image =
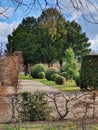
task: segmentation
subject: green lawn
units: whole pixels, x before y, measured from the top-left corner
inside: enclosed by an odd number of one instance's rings
[[[75,81],[68,81],[63,85],[57,85],[53,86],[53,87],[63,91],[79,91],[80,89],[80,87],[76,86]]]

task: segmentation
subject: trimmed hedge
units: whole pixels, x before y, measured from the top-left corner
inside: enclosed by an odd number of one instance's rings
[[[54,74],[59,74],[59,70],[57,68],[51,67],[53,68],[48,68],[45,74],[45,76],[47,80],[51,80],[51,75]]]
[[[31,76],[34,78],[38,78],[39,71],[40,72],[45,72],[46,71],[46,67],[42,64],[38,64],[34,65],[31,69]]]
[[[54,81],[55,81],[55,78],[58,77],[58,74],[52,74],[51,76],[51,80]]]
[[[61,76],[59,76],[55,78],[55,83],[59,85],[63,85],[64,84],[66,80],[65,81],[65,77]]]
[[[84,57],[82,62],[80,74],[81,84],[81,89],[87,89],[89,87],[93,87],[94,89],[98,89],[98,55],[88,55]]]
[[[39,72],[38,75],[39,80],[40,79],[44,79],[45,77],[45,72]]]

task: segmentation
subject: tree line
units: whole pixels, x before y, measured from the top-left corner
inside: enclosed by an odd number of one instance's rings
[[[18,26],[17,28],[13,30],[12,34],[8,35],[8,42],[6,46],[7,47],[6,52],[10,54],[11,54],[15,51],[18,50],[23,52],[24,64],[26,67],[27,69],[28,64],[34,64],[32,65],[39,63],[47,63],[49,67],[53,64],[53,63],[58,61],[60,64],[61,67],[62,65],[64,60],[66,55],[65,56],[66,49],[70,48],[70,46],[73,50],[78,61],[81,61],[82,57],[85,55],[89,54],[91,50],[90,48],[90,44],[89,39],[86,35],[86,33],[82,32],[82,28],[81,27],[77,22],[73,21],[67,21],[61,13],[60,11],[54,8],[49,8],[47,9],[42,11],[42,14],[37,18],[32,17],[28,17],[22,20],[22,21]]]

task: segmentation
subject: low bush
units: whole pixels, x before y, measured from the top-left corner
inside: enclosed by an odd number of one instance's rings
[[[67,73],[65,72],[61,72],[60,75],[66,78],[67,81]]]
[[[45,76],[47,80],[51,80],[51,75],[54,74],[59,74],[59,70],[56,68],[53,67],[48,69],[47,70],[45,74]]]
[[[40,72],[45,72],[46,71],[46,67],[42,64],[38,64],[34,65],[31,69],[31,76],[34,78],[38,78],[39,71]]]
[[[66,80],[65,77],[61,76],[59,76],[55,78],[55,83],[59,85],[63,85],[64,84]]]
[[[48,106],[48,102],[45,98],[46,94],[44,93],[42,93],[37,91],[32,94],[28,92],[23,93],[22,96],[23,101],[22,102],[22,109],[21,113],[22,117],[22,121],[33,121],[44,120],[49,119],[51,110],[52,109]]]
[[[55,78],[58,77],[58,74],[52,74],[51,76],[51,80],[54,81],[55,81]]]
[[[39,80],[40,79],[44,79],[45,77],[45,72],[39,72],[38,75]]]

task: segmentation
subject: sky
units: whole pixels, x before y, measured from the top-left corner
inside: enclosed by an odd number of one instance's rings
[[[61,0],[63,1],[58,0],[63,14],[66,19],[71,21],[74,20],[76,21],[81,25],[83,33],[84,32],[86,32],[87,38],[88,36],[90,43],[91,41],[91,47],[92,51],[94,51],[98,52],[98,1],[96,0],[89,0],[90,2],[91,3],[84,2],[87,0],[80,0],[83,2],[83,6],[82,7],[80,3],[78,3],[75,2],[79,0],[72,0],[75,1],[74,4],[74,6],[71,2],[70,4],[70,0]],[[35,6],[31,6],[32,4],[33,3],[28,4],[28,3],[32,1],[33,2],[33,0],[23,0],[25,5],[19,6],[15,3],[10,3],[9,0],[4,0],[2,1],[4,2],[0,1],[0,12],[4,11],[4,16],[0,15],[0,44],[1,42],[0,47],[2,44],[2,48],[5,48],[7,41],[7,36],[12,33],[13,29],[14,29],[21,23],[22,19],[28,16],[33,16],[37,18],[39,16],[40,16],[42,9],[40,8],[45,8],[45,4],[43,0],[40,0],[41,6],[41,7],[35,3]],[[55,4],[55,0],[48,0],[49,4],[49,8],[50,7]],[[77,7],[77,3],[78,4],[79,11],[78,9],[74,9],[73,6],[75,7]],[[55,6],[58,8],[59,8],[59,6]],[[93,6],[92,4],[93,2]],[[27,7],[28,5],[28,9]],[[6,8],[6,12],[5,10]],[[47,7],[48,9],[48,6]],[[19,8],[16,8],[17,7]]]

